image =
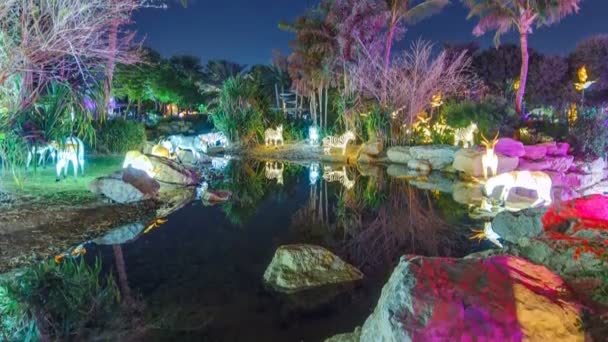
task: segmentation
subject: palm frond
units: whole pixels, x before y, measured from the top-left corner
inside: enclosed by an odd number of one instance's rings
[[[413,25],[427,18],[440,12],[446,6],[451,3],[449,0],[427,0],[423,2],[410,9],[405,16],[406,23]]]

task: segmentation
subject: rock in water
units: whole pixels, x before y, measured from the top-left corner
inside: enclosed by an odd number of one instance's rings
[[[171,160],[164,158],[150,155],[146,155],[152,164],[155,174],[154,179],[161,183],[180,186],[193,186],[200,183],[200,178],[194,170],[190,168]]]
[[[391,162],[399,164],[407,164],[413,161],[423,161],[429,164],[433,170],[440,170],[452,164],[454,160],[454,156],[458,148],[453,146],[443,145],[429,145],[427,146],[418,146],[408,147],[398,146],[389,148],[387,152],[388,157]]]
[[[403,257],[382,291],[381,297],[373,313],[366,321],[361,331],[360,342],[447,341],[585,341],[585,335],[579,327],[583,308],[561,278],[544,267],[533,264],[523,259],[509,256],[498,256],[485,259],[463,259],[414,257]]]
[[[474,150],[476,149],[461,149],[456,152],[454,157],[453,168],[458,171],[463,172],[471,176],[479,177],[483,175],[482,156],[485,152]],[[513,171],[518,167],[519,159],[518,157],[510,157],[500,154],[496,154],[498,158],[498,168],[497,170],[498,174]]]
[[[134,186],[126,182],[119,178],[109,177],[101,177],[92,181],[89,186],[91,192],[104,195],[106,197],[118,203],[124,204],[137,202],[150,198],[143,193]]]
[[[291,293],[327,285],[337,284],[355,281],[363,278],[363,273],[353,266],[345,262],[331,252],[321,247],[312,245],[299,244],[281,246],[277,249],[271,262],[264,274],[264,278],[265,282],[278,292]]]
[[[543,233],[543,227],[542,218],[546,210],[543,207],[538,209],[529,209],[514,213],[506,211],[498,214],[492,222],[493,230],[506,241],[517,244],[521,239],[537,237]]]
[[[140,191],[149,197],[153,198],[157,196],[160,188],[160,184],[155,180],[149,176],[146,172],[138,169],[132,168],[130,165],[127,169],[123,169],[122,176],[122,180],[134,186]]]
[[[123,244],[131,241],[135,239],[143,232],[144,228],[144,223],[132,223],[114,229],[110,231],[103,236],[92,240],[92,242],[101,245],[110,245]]]

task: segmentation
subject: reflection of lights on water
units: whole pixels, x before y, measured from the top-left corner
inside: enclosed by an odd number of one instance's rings
[[[201,200],[206,192],[207,192],[208,188],[208,184],[207,182],[203,182],[200,186],[196,188],[196,198],[200,200],[200,198]]]
[[[283,179],[284,164],[276,162],[266,162],[265,169],[265,173],[266,179],[271,180],[275,179],[279,185],[283,185],[284,180]]]
[[[320,176],[320,167],[318,163],[311,163],[309,170],[309,180],[311,185],[315,185],[318,180]]]

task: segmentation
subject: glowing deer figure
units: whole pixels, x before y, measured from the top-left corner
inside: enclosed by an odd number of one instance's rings
[[[455,136],[454,145],[458,146],[461,141],[464,148],[472,147],[474,144],[474,133],[478,132],[478,127],[476,123],[471,122],[470,125],[464,128],[455,129],[454,136]]]
[[[534,207],[542,203],[546,206],[549,206],[552,202],[551,190],[552,188],[552,181],[549,175],[543,172],[535,171],[513,171],[495,176],[487,180],[484,186],[485,192],[488,196],[492,194],[495,188],[502,186],[503,188],[500,198],[503,202],[507,201],[510,192],[512,188],[522,188],[536,191],[538,198],[531,206]]]
[[[283,185],[284,181],[283,176],[284,166],[282,163],[272,162],[266,162],[265,169],[265,175],[268,180],[276,179],[277,183],[278,184]]]
[[[309,129],[309,142],[311,145],[315,145],[319,143],[319,132],[317,127],[315,126],[310,126]]]
[[[482,133],[481,135],[482,139],[482,143],[486,146],[486,153],[482,156],[481,160],[482,162],[484,180],[488,178],[488,171],[487,173],[488,167],[491,171],[491,176],[496,176],[498,167],[498,158],[494,151],[496,145],[498,141],[498,137],[499,133],[498,132],[492,141],[488,141],[486,137]]]
[[[329,182],[339,182],[348,190],[352,189],[355,185],[355,180],[349,180],[345,165],[341,170],[332,170],[331,167],[325,167],[323,174],[323,179]]]
[[[282,146],[284,144],[283,133],[283,127],[284,126],[280,125],[275,129],[271,129],[271,128],[266,129],[265,134],[265,143],[268,147],[272,141],[273,145],[277,145],[280,141]]]

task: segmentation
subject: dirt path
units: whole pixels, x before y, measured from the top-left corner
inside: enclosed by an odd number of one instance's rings
[[[0,206],[0,273],[16,267],[24,266],[38,260],[56,255],[83,242],[99,236],[111,229],[120,225],[136,221],[153,219],[157,204],[152,202],[145,202],[133,205],[118,205],[99,202],[94,202],[77,206],[55,205],[30,201],[6,206]]]

